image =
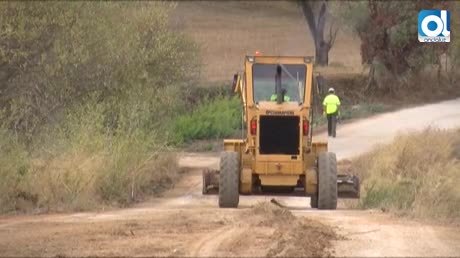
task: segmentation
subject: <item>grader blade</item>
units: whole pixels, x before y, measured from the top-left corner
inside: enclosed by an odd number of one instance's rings
[[[337,175],[337,183],[338,197],[341,198],[359,198],[360,196],[360,184],[359,179],[357,176],[351,175]]]
[[[358,177],[353,175],[337,175],[337,182],[338,198],[360,198],[360,182]],[[219,170],[211,169],[204,169],[202,173],[202,181],[203,179],[202,188],[202,195],[214,195],[218,194],[219,188]],[[302,196],[302,194],[297,194],[293,192],[292,194],[295,195]],[[252,194],[257,194],[256,192]]]
[[[202,173],[202,177],[203,181],[202,186],[202,194],[206,195],[217,194],[218,194],[219,180],[219,170],[208,169],[204,169]]]

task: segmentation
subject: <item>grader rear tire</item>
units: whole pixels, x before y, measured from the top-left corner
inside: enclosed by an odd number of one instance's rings
[[[318,154],[318,209],[336,209],[337,205],[338,192],[337,191],[337,166],[336,157],[335,153],[327,152]]]
[[[219,207],[224,208],[237,208],[239,201],[239,177],[240,167],[239,156],[237,152],[230,151],[222,152],[220,159],[220,167],[219,190]]]

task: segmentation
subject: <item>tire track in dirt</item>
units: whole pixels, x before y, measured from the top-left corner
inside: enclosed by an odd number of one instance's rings
[[[241,230],[230,226],[225,226],[202,238],[197,242],[197,247],[193,247],[191,254],[192,257],[208,257],[217,256],[218,252],[220,246],[223,241],[231,239],[236,232],[236,231]]]

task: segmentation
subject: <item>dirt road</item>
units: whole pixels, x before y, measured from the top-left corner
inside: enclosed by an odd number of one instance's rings
[[[460,127],[460,98],[453,100],[445,101],[435,104],[431,104],[378,115],[368,119],[364,119],[353,123],[342,126],[339,124],[337,133],[338,137],[329,139],[329,148],[336,153],[338,159],[343,159],[352,157],[368,151],[376,144],[388,142],[399,132],[409,132],[415,130],[422,130],[428,127],[446,129]],[[325,133],[318,136],[318,138],[327,138]]]
[[[399,218],[377,211],[348,210],[340,203],[337,211],[321,211],[309,208],[308,198],[294,197],[275,197],[288,210],[260,202],[269,201],[273,197],[253,196],[241,196],[239,209],[217,209],[217,196],[201,196],[201,167],[218,167],[218,154],[183,153],[179,165],[189,168],[176,187],[160,198],[156,198],[132,208],[101,212],[30,216],[0,217],[0,256],[86,256],[93,255],[116,256],[329,256],[460,256],[460,227],[439,225]],[[330,140],[330,149],[336,152],[339,158],[347,158],[365,151],[377,143],[388,141],[400,130],[422,129],[429,125],[443,128],[460,127],[460,99],[389,113],[342,126],[338,129],[338,138]]]

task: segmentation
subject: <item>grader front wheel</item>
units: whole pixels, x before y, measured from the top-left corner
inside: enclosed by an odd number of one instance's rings
[[[220,162],[220,168],[219,191],[219,207],[224,208],[237,208],[239,201],[239,173],[240,168],[239,155],[237,152],[229,151],[225,151],[221,153]]]
[[[337,189],[337,166],[336,157],[335,153],[326,152],[318,154],[318,188],[317,207],[320,209],[336,209],[337,205],[338,192]]]

